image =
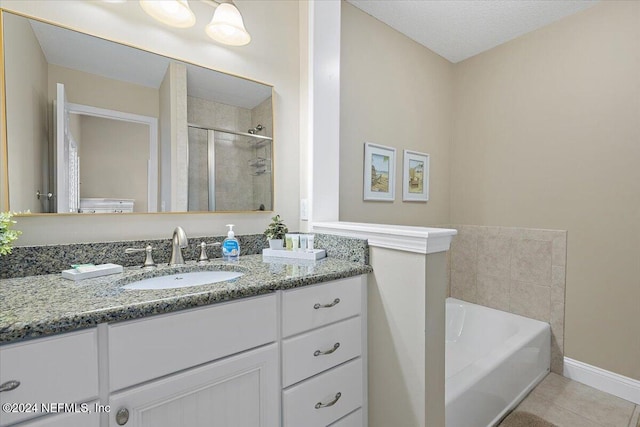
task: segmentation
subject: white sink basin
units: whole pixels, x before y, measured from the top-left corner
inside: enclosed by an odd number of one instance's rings
[[[237,278],[243,275],[243,273],[228,271],[201,271],[199,272],[192,272],[175,274],[145,279],[122,286],[123,289],[134,290],[148,290],[171,289],[203,285],[232,280]]]

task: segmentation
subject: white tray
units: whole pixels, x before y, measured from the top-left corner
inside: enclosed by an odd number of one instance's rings
[[[263,257],[269,257],[286,258],[295,259],[314,260],[318,260],[326,257],[326,252],[324,249],[302,250],[295,251],[287,250],[276,250],[265,248],[267,249],[263,249]]]
[[[124,268],[120,265],[114,264],[103,264],[101,265],[96,265],[92,271],[88,271],[82,272],[75,269],[71,269],[62,271],[62,276],[63,278],[75,281],[92,278],[113,274],[122,273]]]

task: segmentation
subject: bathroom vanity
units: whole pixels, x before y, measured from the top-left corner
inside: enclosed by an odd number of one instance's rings
[[[192,426],[217,425],[239,427],[274,426],[366,426],[366,276],[370,266],[336,259],[305,265],[263,262],[259,255],[245,256],[236,266],[216,260],[206,265],[208,269],[237,269],[245,274],[234,281],[181,289],[142,291],[122,291],[123,284],[141,276],[140,269],[128,267],[123,274],[72,283],[54,274],[2,280],[2,296],[8,303],[20,298],[12,292],[22,292],[23,305],[2,316],[0,326],[0,385],[20,381],[17,387],[0,393],[1,402],[9,409],[0,413],[0,426],[40,426]],[[183,268],[183,272],[199,268],[192,264]]]

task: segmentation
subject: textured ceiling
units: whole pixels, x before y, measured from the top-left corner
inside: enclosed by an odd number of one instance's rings
[[[350,3],[454,63],[461,61],[567,16],[593,6],[599,0],[346,0]]]

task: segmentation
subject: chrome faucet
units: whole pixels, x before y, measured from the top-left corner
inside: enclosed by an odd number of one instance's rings
[[[188,239],[186,234],[182,228],[179,226],[174,229],[172,240],[172,251],[169,266],[181,266],[185,264],[181,248],[186,248],[188,245]]]

